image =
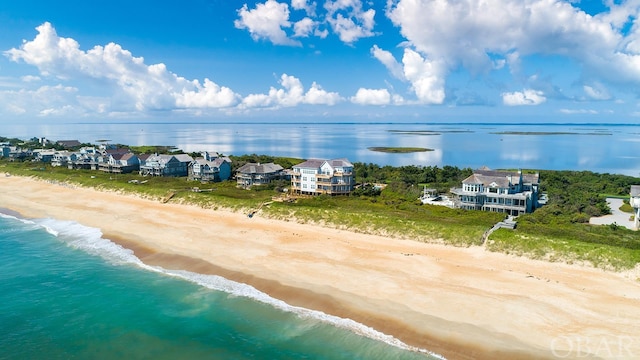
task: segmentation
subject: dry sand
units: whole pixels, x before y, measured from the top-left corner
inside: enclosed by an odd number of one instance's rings
[[[76,221],[84,225],[102,229],[105,237],[133,250],[144,263],[170,268],[220,275],[236,281],[247,283],[268,294],[291,304],[353,319],[397,338],[410,345],[431,350],[450,359],[591,358],[624,359],[640,358],[640,284],[635,273],[618,274],[583,266],[544,262],[489,252],[480,247],[458,248],[356,233],[323,227],[266,219],[258,215],[250,219],[244,214],[159,202],[89,189],[68,187],[21,177],[4,177],[0,178],[0,207],[16,211],[28,218],[51,218]]]

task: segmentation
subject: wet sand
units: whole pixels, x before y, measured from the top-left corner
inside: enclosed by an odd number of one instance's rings
[[[395,239],[291,222],[267,219],[259,215],[250,219],[244,214],[154,201],[90,189],[75,188],[13,176],[0,178],[0,207],[15,211],[28,218],[52,218],[77,221],[83,225],[100,228],[107,238],[133,250],[143,262],[168,268],[220,275],[232,280],[249,284],[273,297],[295,305],[355,320],[399,339],[409,345],[427,349],[453,359],[607,358],[612,359],[640,358],[640,334],[636,331],[640,318],[640,284],[637,273],[613,273],[583,266],[544,262],[489,252],[480,247],[460,248]]]

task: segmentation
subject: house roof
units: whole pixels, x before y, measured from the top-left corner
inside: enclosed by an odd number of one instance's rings
[[[57,144],[67,148],[71,148],[72,147],[81,145],[81,143],[77,140],[60,140],[56,142]]]
[[[293,167],[298,168],[311,168],[315,169],[320,168],[326,161],[330,166],[334,167],[350,167],[354,165],[345,158],[340,158],[338,159],[333,159],[329,160],[321,159],[310,159],[302,163],[298,164]]]
[[[210,167],[219,167],[225,162],[231,163],[230,162],[230,160],[226,157],[219,157],[212,160],[206,160],[206,158],[198,158],[194,160],[193,161],[198,163],[202,165],[207,165]]]
[[[631,185],[630,195],[633,197],[640,197],[640,185]]]
[[[311,168],[315,169],[320,168],[320,166],[327,160],[319,159],[308,159],[302,163],[292,166],[295,168]]]
[[[132,153],[126,153],[121,156],[120,160],[124,160],[126,161],[134,157],[136,157],[136,155]]]
[[[326,161],[333,167],[352,167],[353,165],[348,159],[344,158],[340,158],[338,159],[334,159]]]
[[[511,185],[519,184],[520,180],[520,172],[490,170],[484,166],[483,168],[475,170],[473,174],[462,181],[463,183],[470,184],[482,184],[485,186],[492,186],[493,183],[496,187],[504,188],[508,187]],[[523,183],[539,184],[539,173],[534,174],[522,174]]]
[[[183,162],[192,162],[194,159],[190,156],[187,154],[177,154],[175,155],[171,155],[174,156],[178,161]]]
[[[53,155],[57,152],[56,151],[55,149],[35,149],[31,152],[38,154],[45,155]]]
[[[277,164],[271,163],[262,164],[258,163],[247,163],[239,168],[237,171],[240,173],[251,174],[262,174],[275,173],[283,170],[283,167]]]
[[[124,154],[129,152],[130,150],[127,148],[117,148],[115,149],[105,149],[104,151],[106,155],[120,154]]]

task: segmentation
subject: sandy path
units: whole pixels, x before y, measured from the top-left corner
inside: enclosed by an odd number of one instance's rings
[[[395,336],[406,343],[440,353],[451,359],[540,358],[598,358],[621,359],[640,358],[640,284],[634,274],[625,276],[581,266],[549,263],[487,252],[478,247],[464,249],[382,237],[256,217],[249,219],[245,215],[224,211],[205,210],[191,206],[167,204],[82,188],[75,189],[19,177],[0,177],[0,206],[33,218],[51,217],[63,220],[75,220],[84,225],[101,228],[107,237],[132,249],[145,262],[166,267],[218,274],[234,280],[248,283],[269,294],[293,304],[353,319]]]

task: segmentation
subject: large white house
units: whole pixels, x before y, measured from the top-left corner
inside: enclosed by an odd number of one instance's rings
[[[323,194],[334,195],[345,195],[351,193],[354,187],[354,183],[353,164],[346,159],[340,159],[327,160],[319,159],[311,159],[297,165],[293,166],[291,181],[291,191],[296,194],[317,195]]]
[[[472,175],[462,181],[462,187],[450,190],[456,197],[456,207],[466,209],[499,212],[514,216],[532,212],[539,206],[538,198],[539,194],[539,173],[531,174],[523,174],[521,170],[516,172],[504,171],[494,171],[485,167],[474,171]]]
[[[640,185],[632,185],[630,192],[630,204],[634,210],[634,227],[636,230],[640,229]]]

